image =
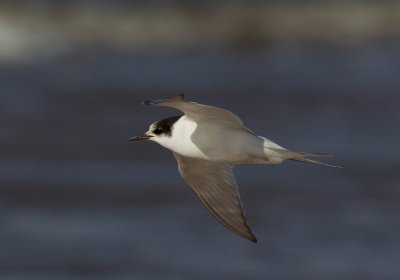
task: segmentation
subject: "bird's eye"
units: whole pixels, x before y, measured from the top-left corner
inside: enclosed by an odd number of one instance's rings
[[[162,132],[162,130],[158,128],[157,127],[154,131],[153,129],[153,133],[157,135],[161,134]]]

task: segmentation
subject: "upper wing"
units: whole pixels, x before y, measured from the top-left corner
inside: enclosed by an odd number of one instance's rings
[[[148,106],[159,106],[170,107],[175,108],[184,112],[187,117],[193,120],[198,123],[204,122],[225,125],[223,126],[234,128],[242,128],[246,129],[243,124],[242,120],[237,116],[231,112],[227,110],[215,107],[200,104],[193,102],[189,102],[184,100],[184,94],[181,94],[168,99],[159,99],[147,100],[143,102],[143,105]]]
[[[237,184],[233,172],[233,166],[228,164],[223,164],[205,160],[184,157],[176,153],[173,153],[178,163],[178,168],[181,175],[185,181],[197,195],[210,212],[225,226],[233,232],[244,238],[257,243],[256,237],[254,236],[246,222],[245,217],[237,187]]]

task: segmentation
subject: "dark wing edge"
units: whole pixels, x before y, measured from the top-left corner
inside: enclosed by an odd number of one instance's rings
[[[185,95],[182,92],[181,94],[174,96],[170,98],[156,99],[146,100],[141,103],[145,106],[167,106],[168,106],[168,103],[172,103],[186,100],[184,98]]]
[[[241,237],[253,242],[257,243],[257,239],[252,232],[246,221],[245,216],[233,171],[233,166],[231,165],[211,162],[206,160],[189,158],[173,153],[178,163],[178,168],[182,177],[192,190],[196,194],[212,215],[216,217],[218,221],[231,231]],[[203,171],[212,173],[204,176]]]
[[[234,227],[231,226],[230,223],[221,216],[219,214],[207,201],[206,199],[194,191],[201,201],[212,215],[217,218],[218,221],[228,229],[239,236],[245,239],[253,242],[256,243],[258,242],[256,237],[252,232],[245,219],[244,213],[242,211],[242,218],[244,221],[244,226],[245,226],[247,230],[248,231],[244,233],[240,231],[239,231]]]

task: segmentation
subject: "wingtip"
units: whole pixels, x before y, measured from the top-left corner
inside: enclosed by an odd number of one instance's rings
[[[241,237],[245,239],[254,243],[258,243],[257,237],[254,235],[250,228],[246,222],[246,232],[242,232],[232,231]]]
[[[250,241],[254,243],[258,243],[257,237],[253,234],[250,228],[248,227],[249,232],[247,233],[249,234],[246,234],[245,238]]]
[[[230,228],[229,229],[239,237],[244,239],[253,243],[258,243],[258,240],[254,234],[250,232],[244,233],[235,231]]]
[[[142,105],[147,106],[151,106],[155,105],[169,101],[184,101],[185,99],[185,94],[183,93],[181,93],[177,95],[170,98],[155,99],[151,99],[143,101],[142,104]]]
[[[253,235],[249,240],[250,241],[257,244],[258,242],[257,238]]]
[[[152,99],[150,100],[146,100],[142,102],[142,105],[146,106],[150,106],[158,104],[166,101],[168,99]]]

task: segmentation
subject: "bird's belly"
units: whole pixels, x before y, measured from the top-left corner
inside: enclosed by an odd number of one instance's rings
[[[239,146],[234,144],[230,141],[219,139],[212,139],[215,141],[208,141],[211,139],[208,139],[207,144],[201,143],[197,143],[190,141],[184,141],[175,142],[174,147],[169,147],[170,149],[179,154],[186,157],[205,159],[217,162],[235,163],[246,162],[250,160],[249,154],[246,150]]]
[[[185,119],[184,125],[177,126],[173,139],[167,143],[166,147],[183,156],[194,158],[205,159],[217,162],[233,163],[255,163],[263,153],[263,139],[260,138],[244,130],[232,129],[231,128],[225,129],[218,125],[207,124],[206,126],[200,126],[189,120]]]
[[[207,155],[200,150],[197,146],[192,143],[181,143],[183,144],[179,145],[173,149],[174,151],[175,152],[183,156],[187,157],[205,159],[210,159]]]
[[[266,160],[258,158],[263,154],[260,140],[253,135],[239,131],[238,133],[231,132],[227,135],[224,135],[217,133],[210,135],[203,141],[200,137],[194,143],[205,157],[210,160],[217,162],[222,162],[235,164],[246,163],[256,163],[257,160],[264,161]]]

